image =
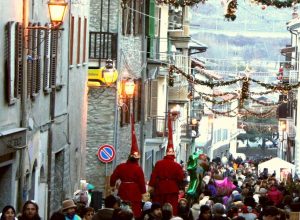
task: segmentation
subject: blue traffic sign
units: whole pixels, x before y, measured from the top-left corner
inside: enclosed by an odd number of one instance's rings
[[[104,163],[108,163],[113,161],[115,157],[115,150],[113,146],[111,145],[106,144],[104,145],[103,145],[99,147],[97,155],[99,160]]]

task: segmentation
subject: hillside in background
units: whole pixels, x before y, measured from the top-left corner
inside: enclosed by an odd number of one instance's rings
[[[260,67],[261,71],[268,69],[275,69],[279,67],[279,61],[282,61],[286,58],[280,54],[280,50],[290,43],[290,34],[287,30],[286,23],[291,19],[292,9],[277,9],[273,7],[268,7],[264,10],[259,5],[252,5],[244,1],[238,1],[238,6],[237,17],[235,21],[227,21],[224,17],[224,9],[220,1],[213,0],[209,0],[204,4],[200,4],[192,8],[191,32],[194,39],[208,46],[207,52],[199,55],[208,58],[211,62],[212,67],[224,70],[232,68],[233,64],[238,62],[245,63],[254,63],[256,69]]]

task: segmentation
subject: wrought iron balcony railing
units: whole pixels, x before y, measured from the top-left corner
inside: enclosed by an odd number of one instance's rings
[[[117,58],[117,43],[118,37],[117,33],[103,32],[90,32],[89,35],[89,59],[101,59],[105,60],[110,59],[116,60]]]

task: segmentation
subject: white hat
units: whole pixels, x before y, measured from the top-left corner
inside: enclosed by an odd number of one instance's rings
[[[144,203],[143,207],[143,211],[146,211],[151,209],[152,203],[149,201],[148,201]]]

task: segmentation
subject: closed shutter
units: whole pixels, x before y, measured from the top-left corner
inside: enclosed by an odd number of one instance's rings
[[[143,1],[141,0],[139,1],[134,1],[134,8],[135,10],[133,12],[133,29],[134,35],[138,35],[141,34],[141,25],[142,23],[141,18],[141,14]]]
[[[23,28],[21,23],[17,23],[16,30],[16,34],[15,57],[15,96],[16,98],[20,98],[21,95],[23,90],[22,91],[23,85],[22,87],[23,79],[23,58],[22,60],[23,54],[23,37],[24,33]]]
[[[27,96],[29,97],[31,96],[32,86],[32,62],[33,60],[32,55],[33,57],[32,51],[33,47],[32,43],[33,33],[33,29],[29,29],[28,32],[28,37],[27,41],[28,49],[27,66]],[[28,27],[32,27],[34,26],[30,23],[29,22]]]
[[[81,47],[81,17],[79,17],[78,22],[78,30],[77,45],[77,64],[80,64],[81,60],[80,61]]]
[[[144,115],[145,117],[144,119],[146,122],[149,115],[149,101],[148,103],[149,97],[149,82],[148,79],[145,83],[144,96]]]
[[[88,18],[84,17],[84,26],[83,41],[83,58],[82,62],[85,63],[86,63],[86,53],[87,37],[87,19]]]
[[[42,57],[41,50],[42,40],[41,36],[42,34],[42,30],[38,30],[37,33],[37,51],[36,56],[37,54],[36,61],[36,84],[35,93],[39,93],[41,89],[41,64],[42,66],[41,55]],[[41,26],[40,22],[39,24],[38,22],[38,26]]]
[[[58,36],[58,30],[52,30],[51,33],[51,44],[50,49],[51,47],[50,56],[50,84],[51,88],[55,88],[56,86],[56,81],[57,63],[57,54]]]
[[[14,99],[14,90],[15,78],[14,71],[15,67],[14,62],[14,55],[15,47],[14,49],[15,41],[15,22],[8,22],[5,29],[6,33],[6,41],[5,62],[5,81],[4,85],[6,86],[5,94],[6,92],[6,99],[9,105],[10,105],[14,104],[15,100]]]
[[[151,117],[156,117],[157,115],[157,106],[158,102],[157,104],[158,98],[158,81],[156,80],[152,80],[151,83],[151,96],[150,113]]]
[[[49,93],[50,91],[50,54],[51,36],[51,32],[50,30],[46,30],[44,34],[45,34],[44,39],[44,61],[43,78],[43,89],[45,93]],[[46,27],[49,27],[48,23],[47,25],[46,23]]]
[[[69,65],[73,65],[73,55],[74,39],[74,16],[72,16],[71,19],[70,35],[70,39],[69,54]]]
[[[33,29],[32,31],[32,35],[31,39],[32,41],[31,46],[32,44],[31,53],[31,57],[32,61],[31,64],[32,66],[31,71],[32,69],[31,78],[31,95],[32,97],[35,96],[36,86],[36,79],[37,71],[36,73],[37,67],[37,33],[37,29]],[[33,26],[34,27],[36,27],[38,25],[34,23]]]
[[[142,102],[141,104],[142,98],[142,80],[140,79],[139,78],[136,82],[136,113],[135,117],[136,116],[135,120],[136,122],[141,121],[141,108]]]

